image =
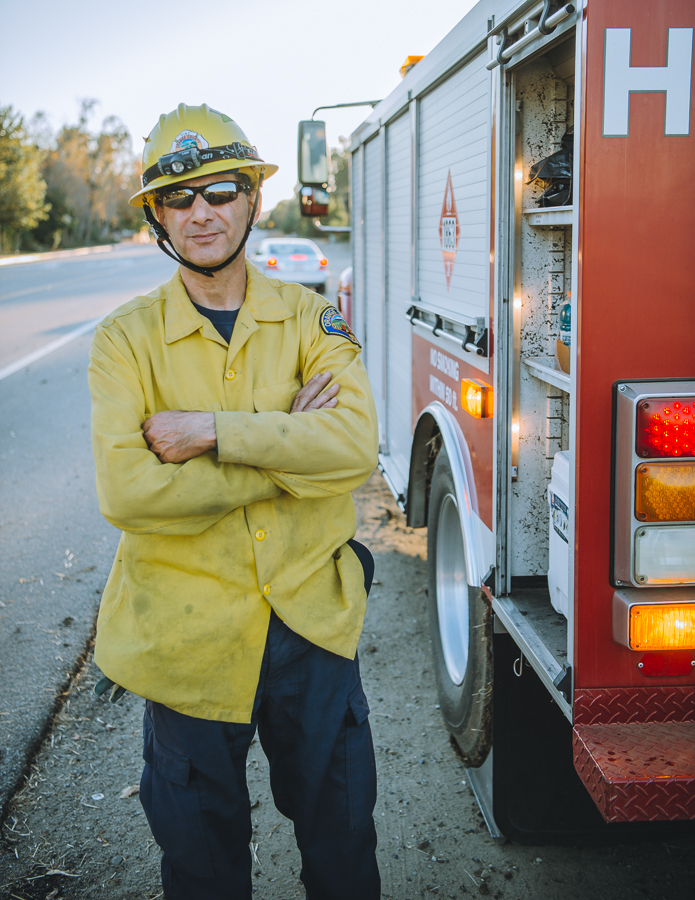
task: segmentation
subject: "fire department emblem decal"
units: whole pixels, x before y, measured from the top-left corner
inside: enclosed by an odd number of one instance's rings
[[[210,146],[205,138],[199,133],[189,130],[184,130],[175,137],[171,145],[170,152],[172,153],[191,148],[206,149]]]
[[[325,334],[335,334],[346,338],[359,347],[361,347],[357,339],[345,320],[337,309],[333,307],[328,307],[321,313],[321,327]]]
[[[439,229],[440,244],[442,252],[447,290],[449,290],[459,241],[460,229],[450,169],[447,178]]]

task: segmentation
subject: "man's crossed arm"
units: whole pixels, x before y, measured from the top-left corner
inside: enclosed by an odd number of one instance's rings
[[[162,463],[182,463],[216,449],[217,445],[217,438],[214,413],[208,412],[172,410],[154,414],[145,421],[142,426],[143,434],[150,450],[157,456]],[[300,390],[294,398],[290,413],[335,408],[337,405],[338,383],[324,391],[332,376],[330,372],[313,376]]]

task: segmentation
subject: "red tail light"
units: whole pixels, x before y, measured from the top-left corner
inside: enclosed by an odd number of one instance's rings
[[[657,458],[668,457],[695,456],[695,398],[663,399],[650,399],[639,402],[637,412],[636,453],[641,457]]]
[[[277,264],[277,259],[274,257],[269,257],[266,263],[267,266],[276,266]]]
[[[321,267],[325,267],[328,265],[328,261],[326,258],[322,258],[319,262],[319,264]]]

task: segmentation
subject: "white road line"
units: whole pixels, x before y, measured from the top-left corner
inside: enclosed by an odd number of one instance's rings
[[[83,324],[76,329],[49,343],[31,353],[0,369],[0,381],[5,378],[65,345],[74,339],[83,335],[96,327],[96,326],[105,316],[101,316]]]
[[[102,245],[94,247],[80,248],[70,250],[46,252],[13,256],[9,256],[0,258],[0,266],[7,266],[45,261],[46,260],[57,260],[101,253],[112,252],[118,245],[114,244],[112,245]]]

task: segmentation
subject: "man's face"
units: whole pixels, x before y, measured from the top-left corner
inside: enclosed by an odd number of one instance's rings
[[[159,204],[154,207],[159,223],[167,230],[174,247],[181,256],[199,266],[212,266],[223,262],[235,252],[244,235],[255,197],[255,190],[249,195],[242,191],[233,202],[216,206],[212,206],[206,202],[201,194],[197,194],[191,207],[184,209],[170,209]],[[175,187],[192,187],[239,180],[236,175],[232,173],[207,175],[177,183]],[[260,215],[261,205],[259,201],[256,218]]]

